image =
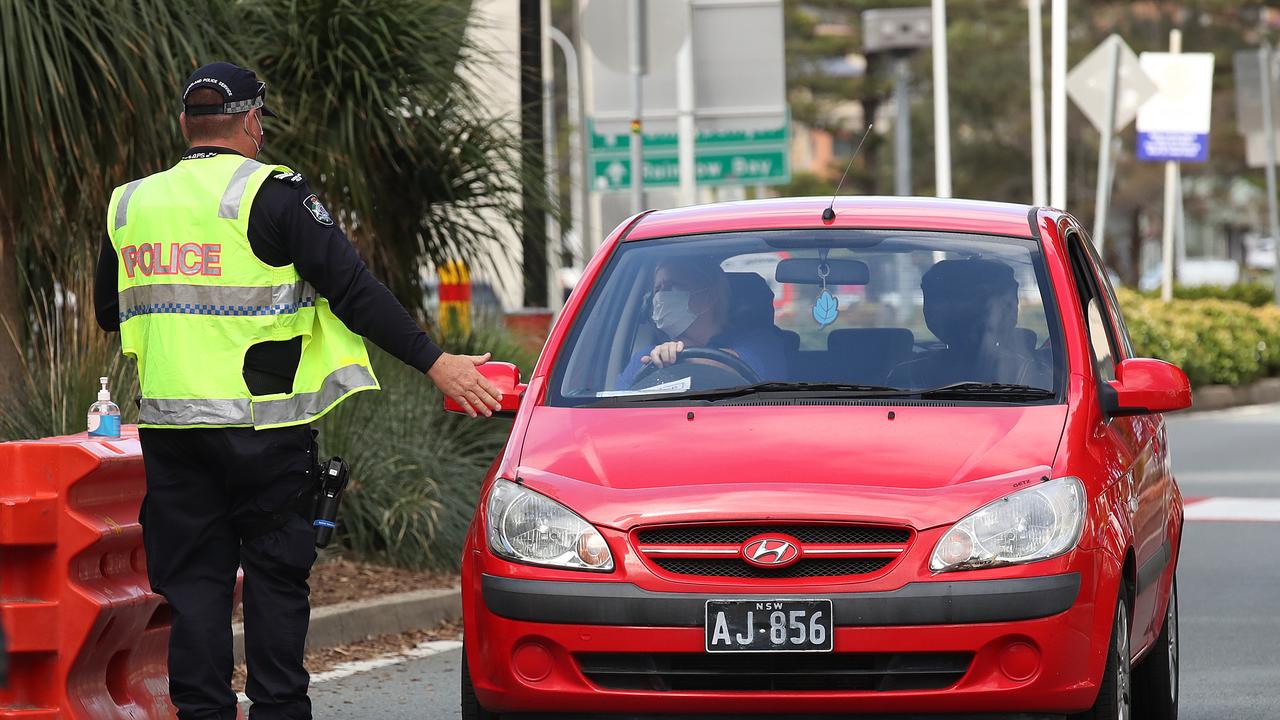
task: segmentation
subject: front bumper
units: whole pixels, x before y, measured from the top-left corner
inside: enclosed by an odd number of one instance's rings
[[[886,592],[768,592],[752,587],[749,592],[654,592],[626,582],[556,581],[486,575],[479,561],[465,574],[464,595],[468,660],[477,695],[484,707],[501,712],[662,714],[739,713],[1001,714],[1030,713],[1024,717],[1049,717],[1087,709],[1094,700],[1105,654],[1118,583],[1106,580],[1101,553],[1079,552],[1067,572],[1037,577],[913,582]],[[659,669],[671,657],[696,665],[708,657],[704,652],[704,602],[712,597],[783,599],[789,597],[831,597],[835,623],[833,660],[877,656],[880,668],[951,654],[967,658],[961,672],[943,688],[907,689],[890,679],[875,689],[834,689],[828,684],[780,688],[764,682],[761,688],[679,689],[656,676],[650,687],[625,689],[603,683],[589,670],[600,658]]]
[[[1042,618],[1069,610],[1080,592],[1080,574],[1070,573],[1052,576],[995,580],[910,583],[898,590],[885,592],[835,593],[823,595],[832,598],[837,627],[944,625],[1005,622]],[[589,583],[530,580],[481,575],[481,587],[485,605],[492,614],[506,619],[543,623],[619,626],[703,627],[706,594],[650,592],[629,583]],[[788,593],[768,594],[771,599],[788,599]],[[811,592],[789,597],[813,597]]]

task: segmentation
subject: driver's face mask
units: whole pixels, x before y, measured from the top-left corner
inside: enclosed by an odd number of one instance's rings
[[[691,293],[680,290],[662,290],[654,293],[652,300],[653,308],[652,319],[658,329],[673,339],[677,338],[687,331],[698,316],[690,310],[689,303]]]

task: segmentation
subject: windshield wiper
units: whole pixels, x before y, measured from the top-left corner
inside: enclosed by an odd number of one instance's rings
[[[759,383],[708,390],[674,394],[668,393],[637,394],[611,398],[611,400],[631,403],[694,400],[706,400],[710,401],[728,399],[762,393],[778,392],[795,393],[811,393],[825,397],[857,397],[897,395],[907,392],[900,388],[861,384],[769,381]]]
[[[915,391],[922,398],[966,398],[989,399],[1003,398],[1013,400],[1042,400],[1056,397],[1056,393],[1048,389],[1019,384],[973,382],[968,381]]]

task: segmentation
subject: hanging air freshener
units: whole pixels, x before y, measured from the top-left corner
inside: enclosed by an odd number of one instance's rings
[[[838,300],[827,288],[826,279],[831,271],[825,260],[818,265],[818,274],[821,281],[822,289],[816,300],[812,309],[812,316],[822,329],[836,321],[839,313]]]

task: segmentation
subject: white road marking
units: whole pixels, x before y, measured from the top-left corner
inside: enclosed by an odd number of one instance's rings
[[[1188,500],[1185,505],[1185,516],[1188,521],[1251,522],[1280,522],[1280,498],[1245,498],[1212,497]]]
[[[1225,484],[1248,485],[1266,485],[1280,487],[1280,472],[1275,469],[1259,470],[1197,470],[1193,471],[1177,470],[1175,465],[1175,476],[1179,484],[1184,487],[1194,484]]]
[[[1248,405],[1216,410],[1197,411],[1183,415],[1176,414],[1166,417],[1176,423],[1190,423],[1200,420],[1206,420],[1226,418],[1241,418],[1265,416],[1280,413],[1280,404],[1263,404],[1261,405]]]
[[[387,654],[370,659],[341,663],[326,672],[312,674],[310,680],[312,685],[340,679],[368,671],[401,663],[410,660],[422,658],[462,648],[462,642],[454,640],[439,640],[437,641],[425,641],[406,651]],[[237,695],[241,705],[249,702],[248,696],[241,692]]]

